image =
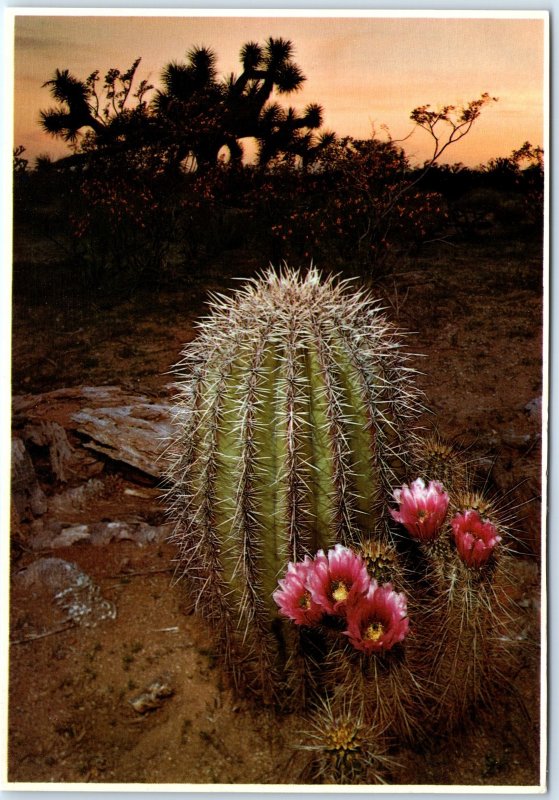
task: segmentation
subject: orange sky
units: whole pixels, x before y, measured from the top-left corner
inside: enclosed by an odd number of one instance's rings
[[[345,136],[368,137],[374,128],[382,136],[381,125],[387,125],[394,140],[405,137],[412,129],[409,114],[417,105],[462,104],[486,91],[500,100],[485,110],[468,138],[447,151],[443,160],[476,166],[495,156],[506,156],[525,141],[544,146],[544,20],[533,13],[530,18],[470,16],[442,18],[430,17],[322,17],[264,16],[262,9],[254,17],[228,16],[173,16],[87,16],[17,15],[15,21],[15,68],[14,145],[24,145],[30,158],[44,152],[56,157],[67,152],[67,147],[42,133],[37,123],[39,110],[52,104],[48,91],[40,87],[59,68],[66,68],[82,79],[97,68],[103,73],[112,66],[125,70],[139,55],[143,58],[138,75],[156,84],[163,65],[172,60],[182,60],[192,45],[210,45],[218,55],[218,70],[224,74],[240,71],[238,54],[245,41],[263,41],[269,36],[290,38],[295,46],[295,59],[307,77],[303,90],[284,101],[301,109],[309,102],[319,102],[324,108],[324,127]],[[423,162],[431,153],[431,141],[419,130],[403,146],[413,161]]]

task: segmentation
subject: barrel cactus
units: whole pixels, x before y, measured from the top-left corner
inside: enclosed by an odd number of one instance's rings
[[[237,690],[255,695],[273,708],[306,708],[313,718],[305,750],[313,755],[317,775],[323,780],[381,780],[388,735],[417,739],[432,725],[456,720],[488,687],[494,653],[489,653],[501,607],[494,609],[494,582],[499,580],[504,531],[495,516],[472,508],[472,477],[450,447],[415,430],[422,407],[409,363],[396,331],[370,295],[309,269],[305,274],[287,269],[264,273],[229,298],[217,296],[178,367],[177,435],[170,448],[171,513],[175,521],[180,568],[196,607],[210,623],[226,670]]]

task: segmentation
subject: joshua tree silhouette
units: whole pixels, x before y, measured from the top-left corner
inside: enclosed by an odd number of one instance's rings
[[[315,138],[311,132],[321,127],[323,113],[320,104],[309,104],[301,114],[292,108],[285,109],[277,102],[270,102],[271,94],[287,95],[298,91],[306,79],[298,65],[293,60],[293,44],[287,40],[269,37],[263,45],[251,42],[245,44],[239,53],[243,72],[223,78],[217,72],[217,56],[211,48],[193,47],[187,54],[185,62],[170,62],[163,69],[160,87],[148,105],[143,98],[153,87],[142,81],[132,96],[132,86],[140,60],[136,61],[126,73],[111,68],[104,79],[104,100],[96,90],[100,73],[94,72],[83,82],[66,70],[56,70],[54,77],[45,83],[58,106],[40,112],[40,123],[45,131],[75,145],[81,133],[88,133],[89,150],[101,148],[104,152],[143,145],[159,149],[169,165],[178,168],[190,157],[195,160],[198,171],[204,171],[216,163],[223,148],[227,148],[231,160],[241,162],[243,155],[242,139],[252,138],[257,142],[259,163],[264,166],[280,154],[298,155],[307,162],[334,137],[331,133]],[[131,97],[136,99],[136,106],[129,109]]]

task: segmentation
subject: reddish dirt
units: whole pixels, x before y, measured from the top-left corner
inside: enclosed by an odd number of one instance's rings
[[[14,528],[11,570],[13,577],[40,556],[56,556],[76,564],[100,586],[102,595],[116,605],[116,619],[100,621],[95,627],[71,626],[52,632],[61,622],[35,592],[24,591],[15,579],[12,587],[9,704],[9,782],[60,783],[287,784],[302,781],[290,745],[296,738],[296,723],[238,701],[223,682],[205,622],[194,613],[182,585],[173,579],[174,549],[167,543],[139,546],[131,542],[115,542],[102,547],[81,544],[41,554],[31,551],[32,527],[26,522]],[[464,728],[414,749],[395,746],[394,757],[399,764],[390,781],[401,784],[496,785],[539,785],[539,607],[541,422],[524,407],[542,393],[542,261],[539,246],[498,244],[458,245],[424,254],[375,288],[398,325],[414,332],[409,348],[427,356],[415,361],[428,402],[441,435],[464,445],[485,472],[490,489],[505,495],[504,504],[516,517],[515,599],[528,635],[518,646],[516,673],[490,710],[478,710]],[[178,358],[181,345],[194,335],[193,321],[203,312],[206,288],[231,288],[230,276],[247,274],[237,253],[233,262],[210,278],[170,292],[121,298],[64,298],[42,304],[23,292],[15,296],[13,326],[13,392],[36,393],[67,386],[114,384],[159,398],[169,395],[169,368]],[[128,513],[150,521],[164,517],[156,491],[137,504],[123,489],[138,486],[139,476],[116,466],[100,475],[108,484],[102,505],[89,504],[73,522],[94,522]],[[158,679],[173,691],[154,710],[140,715],[129,703]],[[46,494],[57,490],[45,473],[38,473]],[[37,629],[50,635],[32,638]],[[156,487],[143,478],[144,489]]]

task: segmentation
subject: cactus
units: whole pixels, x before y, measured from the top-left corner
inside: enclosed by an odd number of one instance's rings
[[[195,340],[186,347],[178,368],[177,436],[170,449],[171,508],[181,569],[195,605],[212,626],[224,665],[236,688],[282,708],[320,708],[309,752],[326,743],[315,767],[318,775],[339,766],[338,780],[350,774],[380,781],[378,765],[385,764],[386,735],[415,740],[432,724],[455,723],[484,692],[491,675],[490,642],[499,605],[494,606],[493,581],[500,568],[495,549],[503,528],[479,515],[481,528],[456,522],[461,511],[477,515],[484,500],[473,492],[470,471],[449,446],[434,438],[421,439],[414,427],[422,405],[413,385],[413,374],[396,332],[369,294],[310,270],[304,275],[286,268],[277,274],[272,269],[229,298],[216,296]],[[470,541],[485,552],[477,561],[468,549]],[[486,546],[475,537],[493,533]],[[367,748],[360,767],[354,761]],[[354,737],[348,719],[356,721]]]

